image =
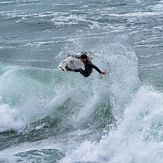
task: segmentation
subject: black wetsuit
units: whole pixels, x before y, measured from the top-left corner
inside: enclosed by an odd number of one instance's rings
[[[86,62],[83,62],[85,66],[85,70],[84,70],[81,68],[73,70],[68,67],[67,66],[67,70],[72,71],[79,72],[85,77],[86,77],[90,76],[93,70],[93,68],[101,74],[101,72],[99,68],[92,64],[92,62],[87,60]]]

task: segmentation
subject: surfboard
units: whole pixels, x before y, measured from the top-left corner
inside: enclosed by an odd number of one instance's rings
[[[66,69],[66,66],[72,69],[73,70],[74,69],[83,68],[84,66],[83,62],[81,60],[71,56],[69,57],[64,60],[58,65],[58,69],[61,71],[70,71]],[[92,60],[93,58],[93,53],[91,52],[85,52],[85,54],[88,56],[88,60]],[[79,56],[79,57],[84,53],[81,52],[82,53],[78,53],[74,56]]]

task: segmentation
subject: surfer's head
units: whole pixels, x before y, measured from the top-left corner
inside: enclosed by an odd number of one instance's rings
[[[86,62],[87,60],[87,55],[86,54],[82,54],[80,58],[82,62]]]

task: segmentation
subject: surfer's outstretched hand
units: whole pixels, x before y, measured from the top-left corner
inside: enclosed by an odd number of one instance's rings
[[[107,73],[105,72],[101,72],[101,74],[105,75]]]
[[[66,57],[72,56],[69,54],[64,54],[68,56]]]

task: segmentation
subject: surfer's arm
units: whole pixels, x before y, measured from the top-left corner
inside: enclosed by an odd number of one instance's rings
[[[91,67],[93,68],[101,74],[101,71],[98,67],[91,63]]]
[[[70,57],[70,56],[75,58],[80,59],[80,56],[76,55],[65,54],[68,56],[66,57]]]
[[[107,73],[105,72],[101,72],[101,70],[96,66],[92,64],[91,65],[92,69],[93,68],[101,74],[103,74],[103,75]]]

